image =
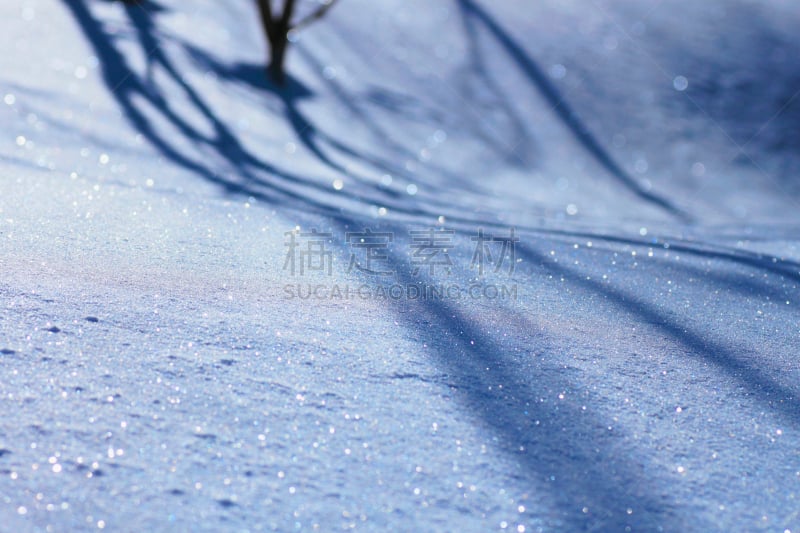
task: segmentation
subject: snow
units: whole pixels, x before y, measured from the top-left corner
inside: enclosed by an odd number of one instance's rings
[[[0,520],[9,531],[120,530],[231,530],[676,531],[800,531],[799,336],[798,78],[793,60],[800,12],[791,2],[654,1],[534,2],[346,0],[301,34],[288,53],[289,88],[277,92],[262,75],[265,53],[251,2],[149,0],[138,7],[100,0],[25,0],[0,5],[6,52],[0,60],[0,403]],[[311,230],[331,234],[317,243],[332,270],[286,270],[291,234],[306,248]],[[478,234],[509,237],[520,239],[501,269],[473,265]],[[432,273],[416,229],[448,236]],[[392,235],[386,246],[368,251],[346,235],[369,231]],[[458,287],[458,295],[411,297],[408,287]],[[380,278],[359,271],[367,252],[394,274]],[[491,241],[492,260],[499,261],[501,241]]]

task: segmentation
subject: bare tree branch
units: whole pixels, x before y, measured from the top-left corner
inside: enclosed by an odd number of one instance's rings
[[[258,4],[260,16],[263,28],[269,40],[272,40],[275,33],[275,25],[273,21],[271,9],[270,0],[258,0]]]
[[[295,11],[296,0],[283,0],[283,10],[272,6],[272,0],[257,0],[261,23],[268,42],[270,59],[267,69],[273,80],[279,85],[283,85],[285,80],[284,65],[286,52],[289,45],[289,32],[305,26],[322,17],[334,5],[337,0],[322,0],[326,3],[321,5],[314,11],[293,25],[291,21]]]
[[[281,19],[281,27],[286,29],[287,33],[291,26],[291,18],[294,12],[295,0],[285,0],[284,8]]]
[[[328,10],[336,4],[337,0],[328,0],[314,11],[290,27],[295,31],[299,30],[324,16]]]

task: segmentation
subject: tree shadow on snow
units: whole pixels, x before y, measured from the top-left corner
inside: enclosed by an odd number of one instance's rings
[[[416,313],[397,312],[413,327],[428,324],[430,353],[446,371],[461,400],[498,439],[498,444],[520,468],[513,476],[535,489],[547,489],[559,512],[556,518],[568,529],[649,529],[681,522],[664,481],[647,478],[645,461],[621,436],[610,433],[604,420],[581,409],[580,402],[548,403],[543,399],[573,386],[561,370],[536,361],[523,369],[508,340],[482,331],[479,323],[449,301],[429,299],[414,304]],[[85,0],[65,2],[100,61],[104,83],[131,124],[163,157],[234,194],[329,217],[338,229],[350,231],[363,225],[363,219],[343,213],[328,185],[269,163],[246,147],[202,95],[189,85],[160,46],[152,16],[161,6],[153,1],[125,7],[140,47],[147,57],[146,73],[136,72]],[[732,349],[669,318],[652,305],[608,285],[587,280],[580,272],[550,263],[540,252],[522,247],[519,252],[528,264],[540,265],[585,290],[600,295],[624,311],[656,327],[673,340],[768,398],[769,406],[797,424],[800,409],[790,390],[763,372],[749,367]],[[314,95],[296,79],[282,90],[268,83],[260,66],[241,64],[225,67],[200,51],[188,50],[196,60],[205,62],[215,74],[269,90],[280,99],[283,115],[302,144],[324,164],[370,185],[371,179],[353,172],[330,154],[345,155],[374,168],[392,170],[391,162],[358,150],[320,131],[301,109],[300,102]],[[553,105],[581,143],[619,181],[639,197],[681,218],[682,212],[668,201],[643,189],[615,163],[583,125],[526,53],[472,0],[460,0],[466,25],[473,36],[480,25],[495,39]],[[432,212],[375,186],[368,189],[374,196],[353,198],[366,205],[379,204],[429,221]],[[188,105],[211,125],[210,135],[185,119],[152,76],[158,68],[179,91]],[[148,112],[154,112],[200,151],[189,153],[148,119]],[[724,250],[708,251],[684,245],[687,253],[716,254],[716,258],[764,267],[762,260]],[[407,257],[392,256],[400,285],[419,281],[405,266]],[[537,336],[536,350],[556,352],[560,349]],[[537,327],[526,317],[518,317],[530,334]],[[398,224],[386,221],[387,230],[404,231]],[[347,102],[348,97],[339,86],[336,98]],[[523,346],[522,357],[529,355],[534,346]],[[464,226],[478,221],[453,218]],[[298,48],[307,61],[315,60],[309,53]],[[382,135],[382,130],[373,123],[373,134]],[[384,99],[383,105],[398,105]],[[636,507],[636,515],[625,510]]]
[[[609,283],[600,282],[574,268],[549,260],[546,255],[526,246],[519,246],[517,250],[524,261],[537,265],[555,276],[564,277],[573,285],[595,294],[641,322],[659,330],[675,343],[684,347],[689,355],[701,358],[739,382],[746,391],[753,395],[756,402],[761,403],[793,425],[800,425],[800,401],[795,390],[781,383],[778,378],[761,369],[754,367],[746,361],[747,354],[743,348],[730,346],[725,343],[713,339],[711,335],[696,331],[686,323],[680,322],[640,296]],[[732,273],[727,279],[716,275],[716,282],[729,290],[736,288],[745,293],[753,294],[755,290],[762,296],[771,289],[762,285],[755,285],[747,277],[747,273]],[[796,273],[793,280],[800,278]],[[782,293],[782,298],[786,298],[786,293]]]
[[[444,299],[426,299],[411,303],[392,302],[407,327],[419,332],[434,363],[446,373],[448,385],[495,438],[495,445],[506,452],[519,467],[519,479],[530,484],[532,493],[543,490],[554,500],[558,513],[556,520],[567,530],[654,530],[664,527],[690,527],[674,500],[676,492],[668,475],[652,475],[661,468],[623,433],[602,420],[602,393],[594,398],[586,381],[574,380],[562,363],[570,358],[572,349],[552,344],[533,318],[513,311],[511,321],[495,324],[483,314],[479,320],[469,315],[469,308]],[[722,374],[721,382],[731,381],[731,387],[713,391],[697,390],[698,382],[683,376],[674,380],[693,389],[691,395],[735,394],[743,403],[765,409],[790,426],[800,426],[800,403],[795,386],[787,384],[775,369],[760,368],[749,348],[716,339],[643,297],[611,282],[595,281],[578,267],[561,265],[534,247],[517,244],[517,256],[537,274],[563,278],[569,286],[594,296],[648,329],[661,334],[671,346],[679,347],[671,361],[679,366],[685,356],[708,364],[710,374]],[[737,290],[746,296],[756,294],[785,299],[789,289],[768,288],[750,278],[749,271],[763,267],[763,263],[744,260],[747,270],[735,269],[726,276],[713,276],[712,282],[724,291]],[[407,267],[408,257],[392,256],[398,284],[405,286],[420,282]],[[616,376],[614,386],[635,389],[637,376],[648,371],[645,362],[633,377]],[[342,231],[353,226],[354,220],[339,218],[338,223]],[[776,269],[775,273],[797,282],[799,275]],[[730,263],[732,255],[724,253],[716,258]],[[647,351],[650,342],[646,336],[640,344]],[[586,413],[584,405],[594,405],[593,414]],[[554,399],[566,391],[566,402]],[[682,264],[678,268],[695,268]]]
[[[131,125],[163,156],[175,164],[221,187],[228,193],[242,195],[300,210],[312,206],[322,213],[338,213],[336,192],[323,180],[306,177],[266,161],[244,145],[206,99],[185,80],[161,45],[153,17],[165,9],[158,2],[150,1],[123,5],[146,63],[145,71],[141,73],[134,69],[119,48],[116,35],[105,28],[103,22],[94,15],[87,0],[65,2],[100,62],[103,81]],[[298,81],[291,79],[285,87],[277,88],[267,80],[265,73],[259,76],[256,67],[242,64],[224,68],[206,56],[204,60],[221,76],[234,78],[260,88],[269,89],[279,97],[284,106],[285,117],[303,144],[323,162],[355,179],[370,181],[335,162],[325,154],[319,144],[320,133],[298,108],[298,102],[313,95]],[[396,192],[372,185],[369,197],[351,194],[348,198],[364,205],[383,205],[410,215],[423,214],[422,210],[398,203]],[[211,125],[212,134],[206,133],[183,115],[174,103],[180,100]],[[177,138],[157,128],[147,115],[154,112],[179,134]],[[327,138],[331,144],[356,157],[365,157],[334,139]],[[174,85],[180,96],[165,91],[165,84]],[[167,77],[166,81],[155,81],[156,70]],[[183,149],[181,141],[188,141],[195,150]]]
[[[480,45],[477,41],[478,27],[483,28],[487,34],[493,37],[500,49],[507,55],[538,90],[561,120],[569,129],[578,141],[615,180],[640,199],[685,222],[692,221],[691,216],[667,198],[645,188],[619,165],[591,132],[530,55],[525,50],[491,15],[473,0],[457,0],[472,48],[478,50]]]

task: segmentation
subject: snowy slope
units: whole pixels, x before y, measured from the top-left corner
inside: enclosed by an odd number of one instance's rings
[[[792,2],[597,1],[582,2],[342,0],[323,21],[305,30],[289,52],[289,87],[279,92],[262,76],[265,53],[251,2],[149,1],[135,7],[102,0],[22,0],[0,6],[7,52],[0,60],[0,402],[0,530],[269,530],[764,531],[800,531],[798,236],[798,73],[793,60],[800,12]],[[286,232],[327,231],[332,273],[288,271]],[[349,233],[368,229],[394,236],[381,264],[395,273],[381,281],[351,269]],[[416,271],[414,229],[453,229],[450,270]],[[472,266],[478,230],[505,236],[513,226],[518,241],[514,261],[480,275]],[[476,295],[425,299],[381,294],[379,288],[420,286],[478,287]],[[368,296],[333,297],[333,288],[368,291]],[[497,298],[487,287],[513,288],[516,298]],[[299,298],[298,288],[321,287],[315,298]]]

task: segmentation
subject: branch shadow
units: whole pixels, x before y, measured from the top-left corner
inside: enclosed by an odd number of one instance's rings
[[[570,381],[562,366],[543,363],[543,358],[534,358],[532,352],[558,354],[560,349],[549,343],[545,335],[525,316],[517,317],[537,341],[536,346],[522,346],[522,361],[502,335],[490,333],[460,307],[446,300],[433,298],[410,303],[389,299],[399,323],[421,333],[427,353],[445,374],[446,384],[455,393],[471,415],[494,436],[493,444],[519,468],[509,473],[512,479],[529,488],[531,494],[544,491],[552,502],[553,515],[547,516],[544,523],[568,531],[627,530],[655,530],[667,524],[682,524],[684,520],[675,510],[677,506],[671,501],[670,489],[646,473],[648,458],[636,456],[634,448],[621,444],[621,434],[610,432],[607,423],[584,410],[581,402],[591,403],[592,399],[582,398],[554,403],[549,399],[564,391],[573,391],[579,384]],[[391,282],[405,286],[419,284],[420,276],[409,267],[407,256],[390,252],[388,262],[397,274]],[[350,231],[364,223],[356,219],[341,216],[332,218],[332,224],[339,232]],[[380,226],[379,231],[403,232],[401,226]],[[637,510],[634,515],[628,512],[631,507]]]
[[[357,149],[318,129],[313,130],[318,141],[309,138],[303,142],[315,153],[321,150],[321,144],[326,144],[335,152],[366,164],[377,170],[412,183],[416,182],[420,177],[393,161],[417,161],[418,154],[395,140],[392,132],[380,126],[361,105],[361,101],[370,102],[390,110],[397,105],[397,94],[393,100],[385,90],[374,88],[363,94],[351,94],[334,78],[322,75],[318,78],[324,83],[339,106],[345,109],[370,135],[375,141],[392,154],[391,159]],[[324,72],[324,66],[316,56],[305,47],[298,45],[295,52],[311,67],[312,72],[320,73]],[[294,125],[297,132],[309,122],[304,117],[298,116],[296,107],[290,102],[286,102],[287,119]],[[461,176],[441,166],[433,169],[438,175],[451,181],[462,182]],[[433,192],[452,192],[450,187],[439,185],[431,181],[426,181],[425,188]],[[451,204],[444,202],[439,202],[434,198],[429,198],[431,205],[444,207]],[[412,98],[406,95],[404,100],[407,105]]]
[[[547,77],[535,61],[513,37],[486,11],[473,0],[457,0],[459,9],[465,21],[474,21],[486,30],[495,40],[500,47],[538,90],[551,107],[580,143],[611,176],[628,190],[642,200],[661,209],[670,215],[684,222],[692,222],[692,217],[668,199],[646,189],[621,167],[603,147]],[[476,29],[467,33],[471,40],[475,39]],[[476,42],[473,47],[479,46]]]
[[[468,10],[463,8],[459,10],[468,48],[466,55],[469,62],[463,69],[461,89],[464,93],[463,99],[468,102],[481,102],[481,93],[488,91],[492,104],[500,109],[500,113],[508,124],[510,139],[502,139],[492,130],[480,138],[505,158],[506,162],[523,167],[529,167],[531,163],[531,156],[535,146],[526,126],[495,79],[489,74],[490,67],[480,43],[480,33],[478,21]],[[479,116],[477,122],[482,122]]]
[[[375,168],[412,178],[401,169],[384,159],[368,155],[321,131],[301,110],[299,103],[314,96],[299,80],[289,78],[285,87],[274,86],[257,66],[245,64],[224,65],[205,52],[184,43],[178,43],[194,59],[222,78],[243,82],[279,99],[284,117],[302,144],[328,167],[365,185],[360,192],[349,191],[346,196],[335,190],[323,177],[302,175],[267,161],[248,149],[200,93],[185,80],[161,45],[153,17],[168,10],[156,0],[148,0],[122,6],[133,30],[133,35],[146,59],[144,74],[133,68],[114,40],[118,35],[107,30],[89,7],[92,0],[76,0],[64,2],[99,60],[103,82],[133,128],[166,159],[222,189],[227,194],[241,195],[301,212],[311,207],[321,214],[334,215],[344,210],[364,215],[381,205],[397,215],[434,219],[443,214],[454,220],[461,218],[451,202],[434,198],[424,200],[403,195],[333,160],[325,149],[331,149]],[[206,133],[175,108],[176,94],[167,95],[162,86],[166,83],[173,84],[186,103],[210,125],[211,134]],[[173,136],[158,129],[148,117],[147,111],[153,112],[179,133]],[[359,119],[368,127],[377,128],[361,110],[356,109]],[[351,99],[339,86],[334,93],[341,103]],[[166,81],[155,81],[156,70],[168,76]],[[315,59],[308,53],[303,56],[311,62]],[[192,151],[180,147],[188,142]],[[453,192],[445,187],[440,192]]]
[[[397,315],[418,331],[428,326],[428,352],[447,373],[450,381],[464,403],[499,440],[498,446],[520,465],[519,479],[532,485],[532,489],[546,487],[557,503],[558,519],[566,530],[624,530],[629,527],[654,530],[667,524],[679,526],[681,522],[668,480],[650,477],[646,472],[648,460],[621,448],[619,435],[609,436],[607,426],[581,409],[579,403],[548,404],[543,398],[575,387],[561,368],[549,368],[529,352],[559,353],[559,349],[548,342],[546,335],[537,333],[537,325],[521,314],[519,319],[536,340],[535,345],[523,347],[529,359],[522,365],[500,333],[492,334],[465,313],[463,307],[451,304],[445,299],[427,299],[415,306],[412,314],[397,303]],[[760,405],[792,426],[800,425],[800,401],[796,389],[781,382],[774,374],[749,362],[745,349],[733,347],[698,331],[662,311],[646,300],[620,288],[589,279],[580,270],[552,262],[546,255],[528,247],[517,245],[518,256],[554,275],[565,277],[570,284],[600,296],[636,320],[658,330],[692,357],[699,357],[740,385],[748,401]],[[782,293],[748,279],[746,273],[731,272],[729,277],[712,275],[715,285],[750,295],[782,297]],[[404,285],[417,283],[420,279],[403,267],[403,257],[395,256],[393,261],[398,273],[397,282]],[[629,516],[625,510],[636,507],[636,516]],[[715,258],[731,262],[731,256],[722,255]],[[593,511],[588,516],[579,511],[584,507]],[[762,268],[762,264],[753,262],[749,267]],[[341,221],[343,228],[354,221]]]
[[[433,326],[435,334],[444,334],[453,343],[432,343],[432,354],[440,365],[447,368],[463,401],[485,426],[501,439],[500,447],[522,467],[515,477],[523,482],[548,487],[559,509],[559,520],[570,529],[623,529],[630,526],[652,529],[668,520],[679,525],[683,519],[671,510],[667,489],[646,478],[636,463],[610,439],[606,425],[584,413],[577,404],[567,403],[555,410],[541,401],[544,391],[570,388],[570,382],[553,369],[539,368],[528,374],[519,372],[502,341],[482,332],[480,326],[460,309],[444,300],[426,300],[412,317],[396,309],[412,326],[420,317]],[[329,216],[342,230],[361,225],[360,219],[342,213],[327,187],[263,161],[247,149],[199,93],[186,83],[159,45],[151,15],[145,8],[159,6],[155,1],[125,7],[143,51],[149,52],[147,77],[137,74],[114,44],[114,38],[88,8],[84,0],[70,0],[65,2],[100,60],[104,82],[131,124],[167,159],[234,194],[285,205],[304,213],[313,208],[317,214]],[[646,321],[657,324],[665,333],[751,387],[775,398],[781,413],[795,423],[800,411],[791,391],[757,370],[751,369],[726,347],[665,318],[657,309],[620,291],[585,280],[576,272],[546,263],[545,257],[532,250],[521,250],[528,261],[569,276],[586,289],[610,298],[615,304]],[[214,71],[274,92],[282,99],[286,117],[300,140],[320,160],[336,169],[344,168],[327,154],[326,147],[379,167],[385,163],[321,133],[297,105],[312,94],[296,80],[283,92],[276,91],[253,66],[239,65],[226,69],[217,64]],[[548,98],[558,103],[559,95],[519,46],[470,0],[461,0],[466,15],[488,29]],[[642,198],[678,216],[680,212],[670,203],[643,190],[617,166],[564,104],[557,111],[586,147],[618,179]],[[218,171],[215,162],[183,153],[174,142],[155,128],[137,101],[142,101],[159,113],[188,140],[206,150],[235,172],[236,182]],[[155,84],[151,73],[158,67],[179,87],[188,102],[212,125],[210,136],[183,119]],[[404,257],[393,258],[400,283],[410,284],[418,280],[404,266]],[[430,212],[395,202],[397,212],[429,216]],[[556,347],[543,342],[536,349],[556,351]],[[625,511],[634,505],[641,511],[632,516]],[[374,203],[374,198],[355,197],[359,202]],[[584,505],[591,513],[579,512]],[[464,224],[476,222],[463,217]],[[321,197],[310,196],[315,190]]]
[[[163,156],[175,164],[222,188],[227,194],[238,194],[300,211],[312,207],[328,215],[341,211],[334,198],[336,193],[328,184],[289,171],[267,162],[250,151],[215,112],[212,107],[182,76],[163,49],[157,36],[153,17],[167,9],[154,0],[123,4],[123,8],[135,32],[135,37],[147,61],[145,73],[140,75],[131,65],[115,43],[115,37],[91,11],[88,0],[72,0],[65,3],[99,60],[103,82],[130,124]],[[215,63],[216,70],[223,76],[233,76],[257,87],[270,89],[278,95],[287,106],[287,116],[300,135],[315,151],[320,152],[312,140],[314,127],[296,108],[296,102],[312,95],[300,82],[293,80],[282,90],[269,83],[265,74],[258,75],[254,67],[243,65],[225,68]],[[208,134],[185,118],[174,107],[175,95],[167,96],[153,77],[156,70],[163,72],[178,89],[185,102],[211,125],[212,134]],[[349,194],[350,200],[366,205],[387,205],[398,211],[418,215],[424,212],[417,208],[406,209],[393,199],[396,195],[383,189],[371,188],[377,197]],[[180,134],[178,140],[158,130],[145,113],[148,109],[155,112]],[[192,147],[207,152],[198,156],[181,149],[179,141],[188,141]]]
[[[573,239],[577,238],[584,239],[594,242],[603,241],[645,248],[660,248],[688,254],[697,257],[730,262],[779,276],[787,281],[800,282],[800,262],[784,258],[779,258],[742,249],[702,243],[691,244],[673,239],[639,239],[597,232],[535,228],[531,228],[530,231],[547,235],[551,237],[557,237]]]
[[[689,353],[699,356],[740,383],[748,390],[755,391],[761,395],[755,399],[781,415],[785,420],[794,425],[800,424],[800,401],[795,390],[782,384],[767,373],[748,364],[735,349],[698,332],[688,325],[671,318],[651,304],[634,294],[614,287],[609,283],[602,283],[589,278],[577,270],[549,260],[545,255],[525,246],[518,246],[517,251],[525,260],[540,266],[554,275],[566,278],[571,283],[606,299],[622,311],[658,329],[678,344],[684,346]],[[742,289],[752,293],[754,286],[750,284]],[[717,283],[723,279],[718,277]]]
[[[522,136],[516,128],[506,136],[522,139],[527,152],[525,156],[515,155],[511,143],[496,139],[501,133],[496,129],[485,131],[484,120],[476,116],[474,120],[460,120],[452,124],[452,115],[460,117],[471,110],[460,105],[449,113],[447,107],[456,91],[449,88],[446,102],[426,102],[420,96],[404,92],[394,85],[376,84],[356,93],[349,91],[334,77],[319,76],[320,81],[329,89],[330,96],[365,128],[374,140],[391,153],[391,159],[402,161],[416,161],[420,152],[404,146],[393,134],[393,128],[382,127],[372,116],[375,109],[390,114],[393,122],[397,120],[438,129],[456,128],[461,131],[467,130],[503,156],[506,161],[516,165],[530,163],[535,147],[532,138],[525,132]],[[452,192],[452,187],[448,187],[448,183],[459,183],[459,191],[480,195],[487,194],[488,190],[471,180],[464,180],[463,170],[454,171],[445,164],[439,164],[429,159],[425,163],[426,175],[443,179],[443,185],[429,179],[424,182],[427,190],[447,193]],[[351,40],[341,39],[336,45],[347,50],[359,63],[367,65],[376,60],[375,53],[366,53],[363,47],[356,46]],[[382,157],[380,164],[407,181],[413,182],[420,179],[418,175]],[[297,52],[316,73],[324,72],[324,65],[306,48],[298,45]],[[507,117],[507,122],[513,123],[517,116]]]
[[[514,479],[531,487],[531,491],[544,490],[555,501],[558,525],[567,530],[624,530],[628,528],[654,530],[667,524],[684,525],[668,479],[649,475],[649,458],[638,456],[635,447],[625,450],[624,437],[608,434],[608,427],[597,418],[581,409],[580,402],[553,404],[544,399],[560,392],[574,390],[576,385],[561,367],[550,367],[531,352],[560,354],[561,349],[550,343],[534,322],[520,313],[517,318],[536,344],[515,348],[501,332],[491,333],[463,307],[443,299],[426,299],[410,304],[389,300],[398,318],[414,331],[421,331],[426,351],[446,374],[448,384],[472,414],[496,437],[495,445],[520,467]],[[578,268],[562,266],[535,249],[518,245],[518,255],[528,264],[536,266],[610,302],[622,312],[655,329],[683,348],[688,356],[701,358],[739,384],[749,402],[760,405],[792,426],[800,425],[800,400],[795,389],[783,383],[766,369],[753,367],[745,351],[697,331],[639,296],[612,285],[591,280]],[[748,278],[747,272],[733,271],[730,276],[712,275],[711,283],[723,289],[737,290],[746,296],[784,297],[784,293]],[[419,284],[420,278],[407,267],[408,257],[392,254],[389,260],[397,273],[396,284],[407,285]],[[731,254],[715,252],[714,259],[761,270],[764,264]],[[352,231],[360,221],[340,216],[333,221],[341,231]],[[702,277],[703,271],[690,264],[677,266]],[[399,225],[379,229],[403,231]],[[637,509],[634,515],[627,514],[629,508]]]

